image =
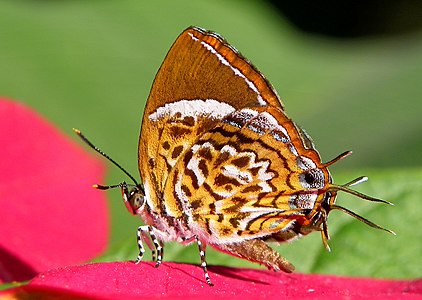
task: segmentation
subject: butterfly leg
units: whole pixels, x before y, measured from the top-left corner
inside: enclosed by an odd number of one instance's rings
[[[205,245],[201,242],[197,236],[195,236],[196,241],[198,246],[201,262],[201,266],[204,272],[205,279],[209,286],[213,286],[215,285],[211,282],[210,277],[207,270],[207,266],[205,254],[206,245]]]
[[[149,231],[148,232],[151,239],[153,243],[156,250],[157,255],[156,260],[153,258],[156,262],[155,266],[156,268],[160,266],[162,262],[163,256],[163,247],[162,243],[157,237],[155,234],[152,226],[148,226]]]
[[[153,249],[153,248],[149,239],[145,235],[146,232],[148,232],[148,227],[150,226],[139,226],[137,232],[137,242],[139,250],[139,253],[135,262],[136,264],[140,263],[142,259],[145,252],[145,249],[143,245],[143,241],[145,241],[152,252],[153,258],[154,261],[155,252]]]
[[[137,241],[139,250],[138,256],[135,263],[139,263],[142,259],[145,251],[143,244],[144,241],[148,246],[151,251],[152,255],[152,260],[156,262],[155,267],[160,266],[163,258],[163,244],[161,240],[157,236],[155,232],[157,230],[153,226],[147,225],[138,227],[137,237]]]

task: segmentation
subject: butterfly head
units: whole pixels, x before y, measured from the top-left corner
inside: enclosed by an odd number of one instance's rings
[[[312,224],[309,228],[312,230],[321,230],[322,240],[325,247],[329,252],[330,248],[327,241],[330,239],[328,231],[327,222],[328,214],[333,210],[339,210],[355,218],[371,227],[383,230],[393,234],[395,234],[393,231],[386,229],[359,215],[344,207],[335,204],[338,192],[341,191],[358,197],[364,200],[375,202],[379,202],[391,205],[394,205],[387,201],[369,196],[351,189],[350,187],[366,181],[369,179],[365,176],[361,176],[343,185],[334,185],[330,175],[330,183],[326,185],[323,191],[323,196],[319,212],[317,212],[314,216]],[[348,156],[353,152],[348,151],[341,154],[334,159],[322,165],[325,168],[341,159],[342,159]]]
[[[120,187],[121,191],[123,200],[125,205],[127,209],[131,214],[136,215],[141,211],[142,211],[145,205],[145,194],[143,186],[140,184],[132,185],[134,184],[127,184],[126,182],[122,182],[122,183],[114,185],[105,186],[96,184],[92,186],[97,189],[104,190]]]
[[[123,200],[125,205],[127,209],[131,214],[135,215],[139,213],[139,211],[142,211],[145,205],[145,195],[143,187],[139,184],[135,185],[136,186],[126,184],[125,182],[124,182],[120,184],[120,186]],[[129,187],[131,188],[129,191]]]

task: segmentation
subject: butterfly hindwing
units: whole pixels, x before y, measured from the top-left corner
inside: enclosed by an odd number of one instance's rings
[[[204,234],[209,235],[208,239],[221,243],[230,243],[242,239],[261,238],[288,229],[296,223],[307,225],[306,221],[313,212],[316,203],[322,199],[322,195],[304,193],[307,189],[323,187],[329,179],[329,174],[312,166],[318,174],[318,180],[311,185],[304,180],[310,158],[318,155],[315,150],[307,149],[299,141],[300,135],[292,123],[279,108],[267,107],[265,108],[245,108],[231,113],[212,129],[205,133],[189,148],[183,154],[173,167],[166,182],[164,193],[166,206],[170,208],[172,215],[185,220],[186,224],[199,224],[198,228],[204,229]],[[308,157],[298,154],[306,153]]]

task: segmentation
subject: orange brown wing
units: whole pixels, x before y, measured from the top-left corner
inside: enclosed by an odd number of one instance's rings
[[[172,169],[165,185],[164,202],[167,213],[174,217],[185,221],[186,226],[195,227],[198,223],[198,235],[205,234],[210,243],[232,243],[245,239],[267,237],[274,233],[289,229],[297,222],[302,226],[308,226],[324,196],[324,189],[331,179],[327,169],[320,164],[320,158],[316,150],[307,147],[308,140],[303,140],[302,133],[280,108],[271,107],[264,108],[245,108],[234,112],[224,119],[217,126],[201,136],[193,146],[183,154]]]
[[[274,106],[281,109],[282,105],[276,93],[265,77],[219,35],[192,26],[186,30],[178,37],[169,51],[155,78],[144,113],[139,144],[139,166],[142,179],[146,187],[150,189],[150,197],[153,203],[152,207],[159,213],[163,195],[164,185],[171,170],[181,155],[195,143],[199,136],[211,129],[226,116],[234,111],[244,107]]]

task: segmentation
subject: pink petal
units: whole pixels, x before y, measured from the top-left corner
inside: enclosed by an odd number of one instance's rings
[[[168,299],[200,299],[206,297],[206,299],[280,299],[288,297],[301,298],[307,297],[329,299],[364,297],[374,299],[422,299],[422,280],[406,281],[385,280],[364,278],[351,278],[331,276],[277,273],[265,270],[251,269],[240,269],[224,267],[210,267],[210,275],[215,287],[209,287],[204,280],[202,269],[198,266],[173,263],[165,263],[158,268],[154,268],[152,263],[142,263],[138,265],[131,262],[124,263],[99,263],[82,266],[68,267],[47,272],[36,277],[28,286],[22,289],[28,292],[32,290],[57,291],[61,289],[66,293],[70,292],[91,297],[111,299],[116,298],[138,298],[146,299],[158,297]]]
[[[104,167],[98,160],[85,153],[80,146],[60,132],[52,125],[24,105],[0,98],[0,221],[0,282],[18,281],[30,279],[39,272],[65,265],[75,264],[88,261],[103,251],[107,243],[109,224],[105,195],[89,187],[94,183],[101,182],[104,174]]]

